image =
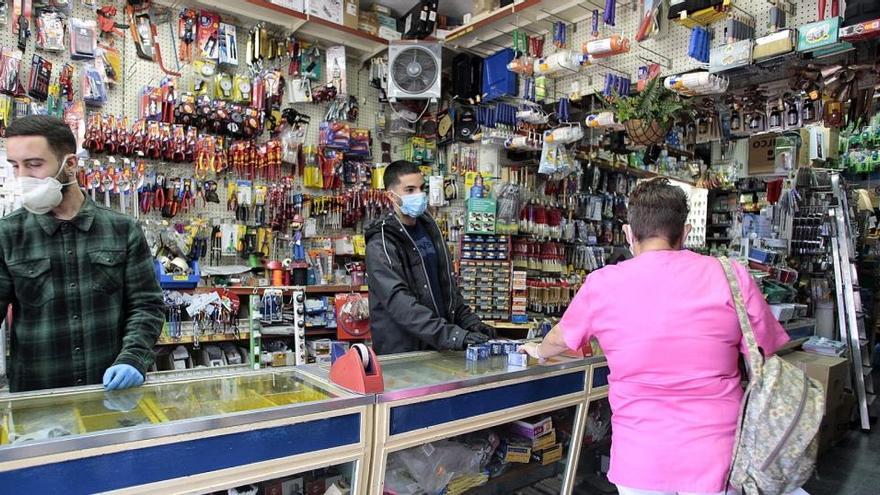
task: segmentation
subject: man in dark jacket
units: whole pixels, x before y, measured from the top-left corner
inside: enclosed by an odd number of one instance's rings
[[[369,226],[366,231],[366,265],[368,278],[371,328],[374,350],[379,354],[385,354],[426,350],[463,349],[472,344],[484,343],[495,331],[480,320],[464,302],[452,275],[451,258],[438,226],[426,211],[427,199],[423,174],[417,165],[407,161],[395,161],[385,169],[384,178],[386,193],[395,205],[394,210]]]

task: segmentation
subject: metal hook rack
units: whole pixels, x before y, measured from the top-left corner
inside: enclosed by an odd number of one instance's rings
[[[496,27],[491,28],[502,36],[510,36],[515,31],[521,30],[536,36],[542,36],[542,34],[538,32],[532,30],[525,27],[519,26],[514,25],[512,30],[508,31],[505,31]]]
[[[665,61],[664,63],[659,62],[643,56],[639,54],[638,58],[646,62],[653,63],[660,65],[665,68],[671,70],[673,65],[672,59],[642,45],[642,43],[638,43],[639,48],[648,52]]]
[[[600,62],[596,62],[592,65],[596,66],[601,67],[611,72],[613,72],[628,78],[631,78],[631,75],[623,72],[619,70],[604,64]]]
[[[546,15],[546,16],[551,17],[562,23],[567,24],[576,24],[571,21],[572,20],[562,18],[553,13],[547,11],[542,8],[538,10]],[[536,19],[539,20],[546,20],[546,17],[541,19]]]
[[[768,3],[782,9],[788,16],[794,17],[797,13],[797,3],[792,0],[767,0]]]
[[[747,17],[751,20],[752,26],[757,26],[757,20],[755,16],[738,6],[734,3],[731,3],[732,10],[738,11]]]
[[[589,11],[592,12],[592,10],[597,10],[600,12],[604,12],[605,8],[603,5],[600,5],[596,3],[592,0],[586,0],[586,3],[590,4],[593,8],[594,9],[590,9],[580,4],[577,5]]]
[[[511,48],[508,46],[500,45],[494,42],[475,37],[474,40],[480,43],[483,43],[488,44],[502,49]]]

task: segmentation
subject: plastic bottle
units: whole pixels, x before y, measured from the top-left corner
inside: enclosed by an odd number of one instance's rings
[[[582,51],[594,58],[602,58],[628,52],[630,47],[630,43],[628,39],[623,38],[619,35],[614,35],[605,38],[589,41],[583,44]]]

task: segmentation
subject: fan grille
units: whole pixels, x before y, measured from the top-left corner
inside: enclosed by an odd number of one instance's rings
[[[431,89],[439,76],[439,68],[436,60],[431,52],[422,47],[415,46],[402,49],[394,59],[391,65],[391,77],[395,85],[403,92],[414,95],[423,93]]]

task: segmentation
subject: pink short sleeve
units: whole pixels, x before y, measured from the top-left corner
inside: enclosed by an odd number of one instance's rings
[[[786,332],[773,314],[760,289],[745,267],[734,261],[733,266],[738,279],[749,317],[758,346],[763,350],[765,356],[770,356],[790,340]],[[744,339],[740,345],[741,353],[747,354]]]
[[[578,291],[561,318],[559,324],[562,330],[563,339],[568,347],[572,350],[577,350],[583,347],[584,344],[588,342],[591,336],[591,322],[589,298],[587,294],[591,283],[592,275],[590,275]]]

